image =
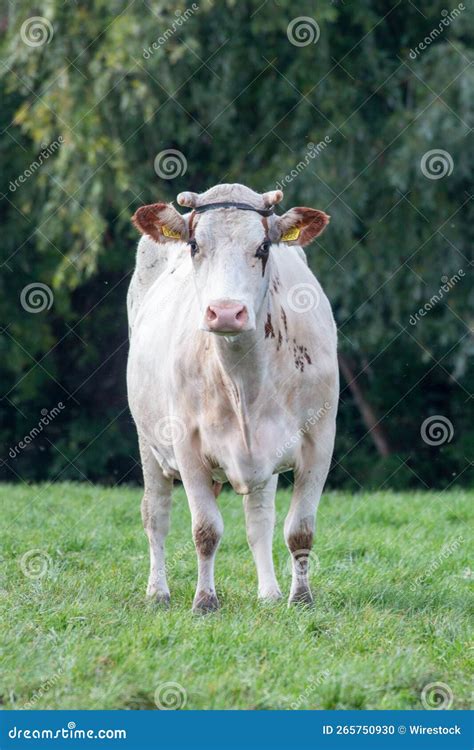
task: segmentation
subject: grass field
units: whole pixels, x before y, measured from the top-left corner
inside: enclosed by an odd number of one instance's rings
[[[139,512],[140,488],[106,489],[84,485],[61,484],[50,486],[2,486],[0,490],[2,512],[0,600],[0,699],[4,708],[89,709],[146,709],[169,704],[188,709],[223,708],[276,709],[422,709],[421,692],[427,684],[441,682],[448,686],[454,709],[468,707],[471,687],[468,657],[469,627],[469,591],[473,578],[468,559],[468,519],[474,492],[325,494],[320,507],[312,579],[316,603],[314,610],[287,609],[286,600],[269,606],[257,603],[255,570],[246,541],[241,498],[226,492],[220,496],[226,528],[216,564],[217,591],[223,606],[219,613],[203,617],[190,614],[196,571],[187,504],[182,489],[176,490],[168,552],[172,605],[169,611],[156,610],[144,600],[148,568],[148,552]],[[287,596],[290,579],[287,553],[282,540],[282,525],[290,494],[283,489],[277,497],[278,523],[275,538],[275,561],[281,587]]]

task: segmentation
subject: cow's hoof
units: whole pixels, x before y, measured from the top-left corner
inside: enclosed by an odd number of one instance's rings
[[[159,591],[149,592],[147,590],[147,601],[150,605],[154,606],[158,606],[161,608],[168,609],[170,606],[170,594],[166,592],[157,592]]]
[[[193,604],[192,611],[197,614],[206,614],[214,612],[220,608],[220,605],[216,595],[214,593],[204,592],[198,592],[195,597]]]
[[[309,607],[313,606],[314,603],[313,598],[311,591],[308,587],[301,587],[292,592],[289,597],[288,606],[297,605]]]
[[[153,597],[153,601],[155,605],[159,607],[164,609],[168,609],[170,606],[170,595],[165,593],[161,594],[157,594]]]

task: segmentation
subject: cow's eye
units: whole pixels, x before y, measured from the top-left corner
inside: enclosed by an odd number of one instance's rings
[[[264,241],[259,247],[256,253],[256,257],[258,258],[265,259],[268,257],[271,243],[268,241]]]
[[[189,244],[191,252],[191,257],[194,257],[199,251],[199,249],[196,240],[192,239],[190,239],[188,244]]]

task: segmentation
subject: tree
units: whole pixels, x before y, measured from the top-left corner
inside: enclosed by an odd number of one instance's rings
[[[136,237],[128,219],[138,205],[158,199],[172,200],[181,189],[202,190],[219,181],[242,181],[261,191],[282,182],[286,206],[308,204],[332,214],[331,226],[309,254],[309,262],[329,294],[339,326],[342,370],[345,374],[336,461],[331,481],[338,484],[424,483],[448,485],[454,471],[470,482],[466,459],[474,438],[467,410],[472,292],[469,278],[473,228],[469,179],[472,174],[472,153],[466,147],[472,116],[468,56],[472,43],[472,14],[465,10],[447,18],[439,1],[421,12],[411,3],[362,2],[292,5],[288,2],[196,3],[180,13],[168,2],[158,2],[145,11],[141,4],[100,2],[71,4],[53,0],[40,4],[42,44],[32,35],[30,4],[20,0],[5,13],[3,85],[7,97],[2,119],[8,127],[0,155],[8,186],[50,145],[62,141],[26,181],[7,193],[3,210],[6,268],[1,303],[9,326],[2,345],[9,412],[4,435],[8,445],[25,432],[40,411],[64,396],[68,407],[48,429],[49,443],[35,442],[6,468],[27,476],[88,477],[110,482],[139,477],[123,382],[126,341],[124,298]],[[17,302],[26,284],[39,281],[52,287],[54,305],[40,314],[26,313]],[[425,419],[438,413],[453,424],[455,439],[439,448],[423,442],[419,432]],[[179,151],[176,178],[163,173],[163,151]],[[457,275],[446,293],[439,290]],[[445,153],[433,161],[429,151]],[[411,321],[421,307],[427,313]],[[296,12],[310,21],[295,21]]]

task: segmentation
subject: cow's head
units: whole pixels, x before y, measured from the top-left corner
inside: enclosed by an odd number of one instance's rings
[[[202,194],[186,192],[178,195],[178,203],[191,209],[189,213],[182,215],[170,204],[159,203],[139,208],[132,219],[136,227],[158,243],[188,243],[201,315],[200,329],[228,336],[256,329],[256,320],[268,288],[271,264],[272,244],[284,243],[305,246],[323,232],[330,217],[320,210],[303,207],[293,208],[280,216],[273,213],[273,206],[282,200],[283,194],[279,189],[260,195],[242,185],[217,185]],[[215,206],[222,203],[226,206]]]

